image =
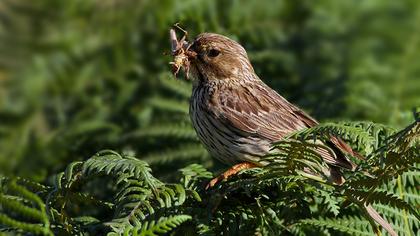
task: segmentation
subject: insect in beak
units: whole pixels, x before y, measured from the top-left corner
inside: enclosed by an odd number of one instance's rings
[[[170,29],[171,54],[174,58],[174,60],[168,64],[172,65],[172,72],[176,78],[181,68],[185,71],[184,72],[186,79],[189,79],[190,60],[194,59],[198,55],[193,51],[189,48],[193,45],[187,41],[188,32],[181,28],[177,22],[172,29]],[[176,34],[176,28],[184,33],[183,37],[178,41]]]

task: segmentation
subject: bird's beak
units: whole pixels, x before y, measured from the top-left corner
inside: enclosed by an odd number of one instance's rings
[[[197,57],[197,53],[198,52],[194,51],[195,46],[194,48],[194,42],[190,44],[189,44],[186,49],[186,52],[185,53],[188,58],[188,60],[195,60]]]

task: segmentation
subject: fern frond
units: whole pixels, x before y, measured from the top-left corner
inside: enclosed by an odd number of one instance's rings
[[[158,230],[155,228],[149,230],[153,231],[149,231],[148,224],[156,224],[153,219],[165,212],[171,212],[171,209],[175,209],[182,206],[185,203],[187,199],[201,201],[201,199],[196,191],[190,189],[186,190],[181,184],[159,184],[153,192],[149,186],[135,178],[130,178],[127,180],[120,183],[119,191],[116,195],[115,202],[116,202],[115,213],[115,217],[107,224],[112,228],[114,232],[120,233],[127,232],[136,232],[139,230],[144,230],[149,233]]]
[[[377,203],[373,205],[378,211],[380,213],[384,215],[386,219],[390,220],[394,219],[393,220],[394,223],[400,222],[399,230],[403,231],[404,228],[403,223],[405,217],[407,217],[412,224],[418,228],[420,226],[420,222],[415,216],[411,214],[406,214],[408,213],[403,210],[399,209],[398,208],[382,204]],[[394,224],[396,225],[398,225],[399,224]]]
[[[160,85],[161,85],[165,88],[181,96],[186,99],[189,99],[191,95],[191,84],[185,82],[181,80],[172,79],[173,75],[169,73],[162,73],[159,79]]]
[[[189,106],[187,102],[185,101],[175,101],[174,99],[170,99],[160,98],[159,97],[148,100],[148,102],[152,107],[163,110],[169,112],[185,114],[185,117],[188,118],[189,110]]]
[[[302,220],[297,224],[304,224],[322,228],[326,228],[331,229],[348,234],[352,235],[369,236],[375,234],[372,230],[368,221],[359,218],[353,217],[348,217],[344,218],[338,218],[329,219],[331,218],[310,219],[306,219]]]
[[[4,179],[4,177],[0,183],[0,209],[6,213],[9,212],[9,214],[0,213],[0,225],[8,226],[12,230],[16,229],[17,231],[22,230],[35,234],[46,235],[54,235],[50,229],[50,222],[46,210],[45,205],[41,199],[35,194],[17,183],[16,179]]]
[[[32,208],[22,204],[22,202],[12,198],[6,196],[2,194],[0,194],[0,205],[2,206],[3,210],[8,210],[14,213],[18,214],[23,218],[27,219],[28,220],[43,221],[45,216],[44,214],[37,209]]]
[[[158,220],[146,221],[141,224],[137,226],[126,225],[122,232],[108,233],[108,235],[121,235],[121,233],[125,235],[153,236],[156,236],[168,233],[183,223],[192,219],[192,217],[188,215],[174,215],[172,216],[159,218]]]
[[[339,122],[339,124],[342,124],[346,126],[356,127],[360,128],[369,134],[375,140],[373,149],[375,150],[377,149],[384,144],[385,140],[396,132],[397,131],[393,128],[389,126],[368,121],[354,121],[350,122]]]
[[[184,139],[197,140],[196,136],[196,132],[194,130],[190,125],[180,124],[167,124],[163,125],[159,124],[161,125],[151,126],[135,132],[133,132],[125,136],[126,139],[135,139],[147,137],[170,138]]]
[[[377,209],[379,213],[381,213],[384,217],[386,219],[390,222],[393,223],[394,229],[402,233],[403,235],[406,231],[408,226],[410,231],[414,232],[416,230],[414,229],[419,229],[420,225],[420,221],[414,216],[411,214],[407,214],[407,212],[403,210],[386,205],[382,204],[374,204],[375,209]],[[408,225],[405,224],[408,223]]]
[[[34,224],[24,223],[20,221],[15,220],[2,213],[0,213],[0,224],[3,225],[10,227],[9,229],[8,227],[8,231],[21,231],[28,232],[32,233],[36,235],[50,235],[52,236],[53,234],[49,229],[44,227],[37,224]]]
[[[411,213],[412,214],[417,218],[420,220],[420,215],[412,206],[401,199],[390,193],[385,192],[381,191],[367,191],[351,189],[345,189],[344,192],[345,195],[363,202],[368,204],[379,203],[395,207],[399,209],[404,209]]]
[[[169,149],[164,151],[160,151],[147,154],[142,159],[151,165],[156,164],[162,164],[171,163],[175,161],[192,160],[198,159],[199,160],[203,160],[209,157],[208,152],[199,144],[189,144],[185,145],[182,145],[178,147]]]
[[[138,233],[143,236],[153,236],[155,235],[167,233],[183,223],[192,219],[192,217],[188,215],[174,215],[176,216],[164,217],[163,217],[156,221],[146,222],[143,227],[142,227]]]
[[[409,186],[416,187],[420,182],[420,174],[419,176],[420,165],[415,165],[415,167],[417,171],[410,171],[404,172],[401,176],[401,180],[403,185],[405,186]]]
[[[214,175],[201,165],[197,164],[193,164],[181,169],[180,170],[183,176],[181,180],[181,182],[184,186],[185,188],[192,189],[196,189],[197,187],[195,186],[200,179],[207,179],[207,180],[213,177],[213,176]]]
[[[402,193],[404,197],[409,203],[414,205],[416,206],[420,206],[420,190],[419,190],[415,187],[405,187],[404,190],[404,192]]]
[[[285,140],[277,142],[273,147],[271,154],[263,160],[271,164],[268,165],[271,170],[278,172],[282,172],[285,174],[298,171],[299,173],[308,177],[311,177],[319,181],[324,181],[316,176],[324,176],[324,170],[329,168],[326,164],[322,159],[321,155],[314,150],[319,149],[323,149],[333,155],[335,155],[333,151],[328,147],[324,145],[311,143],[305,141],[289,140]],[[317,174],[311,175],[307,173],[306,169],[308,169],[312,172]]]
[[[382,153],[386,152],[390,152],[392,151],[398,153],[402,153],[411,147],[417,147],[418,150],[418,146],[420,139],[420,121],[416,120],[414,122],[405,128],[398,132],[392,135],[386,140],[386,144],[379,148],[378,149],[377,151]]]
[[[318,138],[322,141],[328,141],[332,136],[339,137],[345,140],[354,144],[362,150],[368,155],[374,150],[374,147],[378,145],[377,140],[368,132],[360,127],[358,123],[323,123],[310,128],[299,131],[287,136],[286,138],[291,138],[301,140],[312,140],[315,142]]]
[[[124,156],[112,151],[106,150],[98,153],[92,157],[84,163],[82,168],[82,172],[85,177],[90,175],[103,174],[109,175],[117,177],[123,174],[127,174],[132,177],[137,179],[139,181],[143,181],[145,184],[153,189],[158,185],[162,183],[152,176],[150,167],[145,162],[130,156]]]
[[[333,216],[338,216],[339,212],[340,214],[340,209],[339,202],[337,198],[332,192],[333,191],[325,191],[322,189],[320,189],[319,193],[322,198],[322,202],[326,205],[328,211],[332,212],[335,215]]]

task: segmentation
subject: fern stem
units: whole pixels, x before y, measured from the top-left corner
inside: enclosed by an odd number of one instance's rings
[[[404,222],[405,227],[404,227],[406,230],[405,235],[410,236],[412,235],[410,231],[408,219],[407,213],[405,209],[402,209]],[[404,200],[404,195],[402,183],[401,179],[401,175],[398,175],[397,182],[398,189],[400,198]]]

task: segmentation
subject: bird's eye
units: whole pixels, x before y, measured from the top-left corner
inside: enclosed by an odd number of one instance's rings
[[[219,55],[220,53],[220,51],[216,49],[211,49],[207,52],[207,56],[210,57],[215,57]]]

